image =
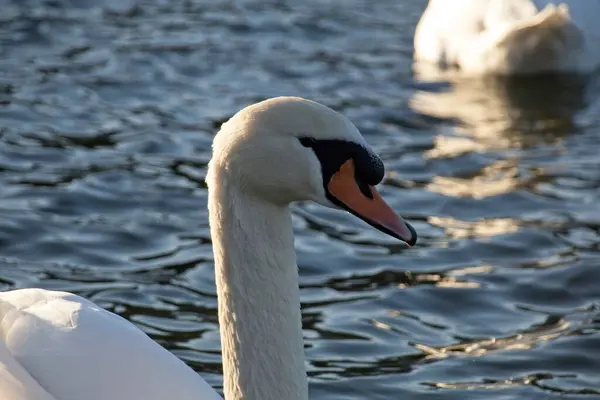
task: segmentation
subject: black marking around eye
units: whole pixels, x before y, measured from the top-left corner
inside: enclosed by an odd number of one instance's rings
[[[358,144],[342,140],[318,140],[308,137],[299,137],[300,143],[304,146],[312,149],[321,163],[323,179],[323,186],[325,190],[326,197],[334,204],[342,209],[344,209],[379,230],[401,240],[405,240],[386,227],[374,221],[369,219],[347,206],[341,201],[329,193],[327,186],[331,178],[341,167],[348,160],[353,158],[355,165],[355,180],[359,188],[364,195],[372,199],[373,195],[368,185],[374,186],[382,181],[385,174],[384,164],[378,156]],[[417,242],[417,234],[413,227],[407,223],[406,224],[411,233],[412,240],[407,243],[412,246]]]
[[[323,183],[325,190],[331,178],[341,167],[347,160],[352,159],[355,165],[355,179],[362,193],[367,197],[372,198],[371,192],[368,186],[374,186],[378,184],[382,181],[385,174],[384,164],[378,156],[364,147],[356,143],[343,140],[318,140],[308,137],[300,137],[299,140],[302,145],[312,149],[321,163],[323,179]]]

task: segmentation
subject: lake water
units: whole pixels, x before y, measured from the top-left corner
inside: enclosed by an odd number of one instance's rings
[[[0,17],[0,288],[39,286],[76,292],[131,320],[220,389],[222,382],[212,255],[208,228],[204,179],[212,138],[221,123],[246,105],[276,95],[299,95],[319,101],[349,116],[384,159],[389,174],[381,188],[385,197],[420,233],[419,245],[409,249],[348,215],[311,204],[296,204],[294,211],[311,398],[320,400],[389,399],[584,399],[600,397],[600,91],[598,83],[548,78],[505,84],[492,81],[446,84],[415,81],[411,67],[413,30],[427,1],[389,0],[225,1],[171,0],[3,0]]]

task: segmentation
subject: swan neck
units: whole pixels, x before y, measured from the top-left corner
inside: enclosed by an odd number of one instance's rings
[[[223,361],[225,398],[229,400],[253,399],[270,400],[308,400],[308,387],[305,368],[297,268],[290,211],[288,206],[276,205],[227,187],[225,179],[221,179],[209,192],[209,214],[215,261],[215,270]]]

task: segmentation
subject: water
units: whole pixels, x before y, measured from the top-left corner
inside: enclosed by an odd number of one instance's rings
[[[37,0],[4,0],[0,17],[0,288],[37,286],[74,291],[130,319],[189,364],[217,388],[222,384],[212,256],[207,225],[205,175],[211,139],[219,124],[245,105],[274,95],[300,95],[325,103],[350,117],[384,159],[389,173],[381,192],[420,233],[420,244],[411,250],[347,215],[305,203],[294,208],[308,368],[313,399],[551,399],[600,397],[600,212],[599,202],[600,86],[571,80],[537,79],[506,85],[494,82],[418,83],[411,72],[412,33],[426,1],[295,1]]]

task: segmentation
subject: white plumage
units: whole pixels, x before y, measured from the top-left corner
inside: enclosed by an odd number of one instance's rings
[[[97,306],[92,302],[70,293],[36,289],[23,289],[0,293],[0,400],[121,400],[144,399],[216,400],[220,398],[213,389],[183,362],[152,340],[134,325],[122,318]]]

